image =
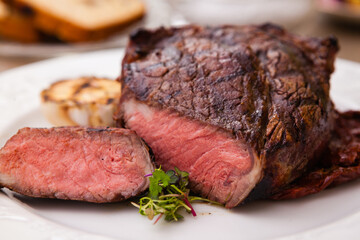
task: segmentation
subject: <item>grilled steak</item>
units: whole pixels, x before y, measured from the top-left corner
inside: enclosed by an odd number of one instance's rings
[[[204,27],[192,25],[179,28],[162,28],[152,31],[140,30],[131,36],[122,65],[122,74],[119,78],[123,85],[123,93],[116,116],[118,126],[123,125],[133,130],[148,143],[154,153],[156,163],[166,170],[176,166],[190,173],[190,181],[192,189],[203,196],[225,204],[230,208],[240,204],[246,197],[253,198],[265,197],[274,194],[298,177],[315,162],[314,157],[323,149],[327,142],[334,124],[334,114],[333,105],[329,97],[329,78],[333,70],[333,63],[338,47],[336,39],[332,38],[319,39],[295,36],[274,25],[267,24],[258,26],[251,25],[245,26]]]
[[[77,200],[100,203],[118,201],[137,195],[147,189],[150,182],[143,176],[152,172],[153,168],[147,148],[134,132],[126,129],[103,128],[62,127],[64,128],[38,129],[24,128],[11,138],[0,151],[0,185],[11,189],[17,192],[28,196]]]

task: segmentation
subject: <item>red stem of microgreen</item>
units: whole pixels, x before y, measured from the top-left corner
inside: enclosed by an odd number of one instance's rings
[[[153,175],[151,172],[150,174],[147,174],[143,176],[145,177],[149,177]]]
[[[160,213],[159,215],[153,224],[155,225],[160,219],[163,215],[163,213]]]
[[[190,203],[187,198],[187,196],[185,196],[184,199],[185,204],[191,209],[191,212],[194,217],[198,216],[197,215],[194,209]]]

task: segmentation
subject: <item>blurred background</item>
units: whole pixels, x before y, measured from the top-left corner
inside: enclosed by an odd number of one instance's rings
[[[144,11],[133,19],[105,36],[98,39],[85,39],[77,40],[62,38],[61,32],[52,31],[46,26],[39,25],[37,9],[40,6],[32,7],[31,0],[23,1],[12,1],[0,0],[0,71],[2,71],[29,63],[53,57],[84,52],[104,49],[124,47],[130,32],[139,27],[153,28],[161,26],[180,25],[191,23],[196,23],[206,25],[233,24],[254,24],[268,22],[280,24],[290,31],[301,35],[322,37],[332,35],[336,36],[339,40],[341,48],[338,57],[345,59],[360,62],[360,0],[227,0],[135,0],[141,1],[144,7]],[[122,14],[129,15],[130,9],[129,3],[134,0],[116,0],[112,1],[94,0],[67,0],[66,2],[73,1],[85,5],[78,8],[71,8],[71,14],[86,18],[86,10],[91,6],[92,12],[92,18],[97,19],[94,13],[98,12],[99,22],[107,8],[104,4],[108,2],[120,1],[125,10],[117,11]],[[53,0],[47,2],[43,7],[51,10],[49,3],[64,0]],[[30,34],[35,34],[35,38],[30,38]],[[135,9],[140,8],[136,5]]]

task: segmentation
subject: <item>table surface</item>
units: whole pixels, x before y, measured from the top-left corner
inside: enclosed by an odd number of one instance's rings
[[[345,25],[334,22],[312,10],[304,20],[296,26],[293,26],[289,31],[299,34],[309,36],[325,37],[330,35],[334,35],[338,38],[340,45],[340,50],[337,57],[353,61],[360,62],[360,25],[354,26]],[[21,58],[1,57],[0,55],[0,72],[9,69],[30,63],[38,61],[44,59],[34,58]]]

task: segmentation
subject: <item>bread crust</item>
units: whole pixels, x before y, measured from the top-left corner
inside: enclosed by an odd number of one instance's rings
[[[143,17],[145,13],[145,6],[140,0],[132,0],[130,4],[125,4],[126,1],[115,4],[117,8],[121,8],[122,4],[124,5],[121,12],[112,14],[105,10],[110,7],[104,7],[98,11],[91,4],[86,6],[86,2],[97,2],[95,1],[86,1],[74,3],[74,6],[69,6],[66,8],[59,8],[53,1],[44,2],[37,0],[6,0],[7,4],[11,5],[20,12],[25,14],[27,18],[35,28],[39,29],[47,34],[56,36],[59,39],[66,42],[74,42],[95,41],[103,39],[118,31],[130,23]],[[77,7],[72,13],[71,11],[72,7]],[[79,14],[81,16],[75,16],[75,14]],[[65,2],[62,4],[66,5],[68,3]]]
[[[30,43],[39,41],[40,36],[36,29],[32,25],[32,24],[27,21],[27,19],[22,16],[8,7],[4,3],[0,2],[0,35],[5,38],[22,42],[26,42]]]

